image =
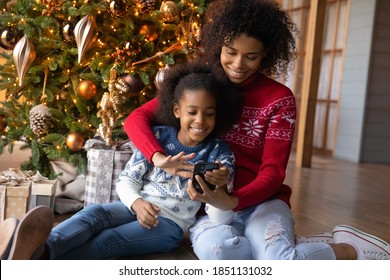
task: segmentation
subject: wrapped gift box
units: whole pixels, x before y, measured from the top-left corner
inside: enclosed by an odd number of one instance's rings
[[[1,202],[0,200],[1,216],[2,220],[12,217],[19,219],[23,217],[28,210],[30,194],[31,192],[31,181],[24,181],[19,184],[20,185],[5,184],[1,186],[0,190],[1,194],[0,193]]]
[[[115,183],[132,154],[132,150],[118,150],[100,149],[90,148],[87,153],[88,158],[86,184],[84,203],[84,207],[91,204],[102,204],[120,200],[115,189]]]
[[[56,180],[41,180],[37,182],[32,182],[31,189],[31,194],[29,208],[30,209],[40,205],[44,205],[54,209],[55,196],[56,186],[58,181]]]

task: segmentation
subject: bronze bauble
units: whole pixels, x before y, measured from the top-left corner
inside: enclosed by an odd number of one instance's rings
[[[95,83],[93,81],[89,80],[83,80],[82,82],[81,80],[77,88],[77,90],[78,94],[83,97],[83,98],[88,100],[89,99],[93,98],[96,95],[97,91],[97,87]]]
[[[69,134],[68,135],[66,138],[66,145],[68,148],[70,150],[75,152],[80,150],[83,148],[85,141],[84,137],[78,132],[73,132]]]

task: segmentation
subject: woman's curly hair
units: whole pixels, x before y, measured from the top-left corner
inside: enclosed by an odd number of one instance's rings
[[[202,56],[213,65],[220,65],[219,60],[222,46],[231,44],[234,39],[242,32],[262,42],[265,46],[266,56],[262,59],[260,71],[268,75],[273,75],[277,76],[282,73],[286,73],[293,65],[297,52],[295,38],[298,33],[296,26],[286,12],[280,9],[276,2],[268,0],[215,0],[208,5],[201,29],[201,50]]]
[[[173,126],[180,130],[180,120],[175,117],[173,111],[173,105],[181,99],[186,90],[193,90],[204,89],[214,97],[217,103],[216,108],[216,123],[213,135],[218,136],[225,132],[238,120],[241,113],[243,99],[241,93],[233,87],[229,86],[225,86],[223,82],[218,80],[209,66],[199,61],[194,60],[183,64],[179,64],[171,68],[164,73],[164,79],[157,93],[157,97],[160,101],[156,112],[156,116],[159,123]]]

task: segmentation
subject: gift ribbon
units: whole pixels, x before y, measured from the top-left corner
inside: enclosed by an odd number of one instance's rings
[[[109,150],[109,149],[121,151],[132,150],[134,149],[134,145],[130,140],[118,141],[111,146],[107,146],[105,141],[101,138],[99,137],[95,137],[92,139],[88,139],[85,143],[83,148],[87,151],[93,148],[96,149],[102,149]]]

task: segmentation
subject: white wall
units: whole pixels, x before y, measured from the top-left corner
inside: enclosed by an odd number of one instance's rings
[[[349,19],[347,43],[345,57],[344,70],[340,100],[339,117],[336,145],[334,156],[338,158],[360,163],[364,131],[365,107],[367,96],[367,90],[369,85],[370,65],[373,33],[376,4],[376,0],[351,0],[350,17]]]

